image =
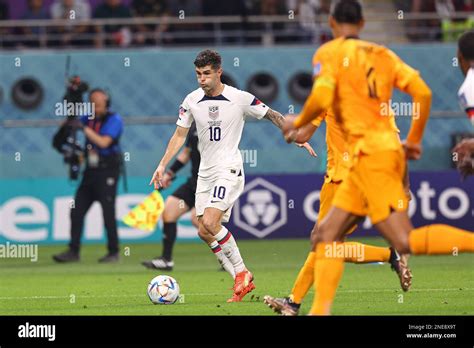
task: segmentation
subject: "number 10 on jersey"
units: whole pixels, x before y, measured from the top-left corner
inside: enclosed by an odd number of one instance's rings
[[[221,138],[221,128],[217,126],[215,127],[209,127],[210,135],[210,141],[219,141]]]

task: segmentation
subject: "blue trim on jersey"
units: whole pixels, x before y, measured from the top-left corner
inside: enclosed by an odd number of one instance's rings
[[[257,98],[255,96],[251,104],[249,105],[253,106],[261,104],[261,101]]]
[[[222,95],[214,96],[216,97],[212,97],[205,95],[204,95],[202,99],[199,101],[197,102],[199,103],[203,101],[210,100],[214,100],[229,101],[230,103],[230,100],[229,100],[221,94]]]

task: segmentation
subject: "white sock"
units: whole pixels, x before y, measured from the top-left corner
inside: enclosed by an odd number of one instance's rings
[[[231,275],[234,280],[235,278],[235,274],[234,267],[228,258],[227,258],[218,242],[214,241],[209,245],[211,249],[216,256],[219,262],[224,269]]]
[[[222,226],[221,230],[214,236],[218,242],[222,249],[225,255],[231,262],[234,268],[235,273],[237,274],[245,270],[246,268],[235,240],[231,233],[228,231],[226,227]]]

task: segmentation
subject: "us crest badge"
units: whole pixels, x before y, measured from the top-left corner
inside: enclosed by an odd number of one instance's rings
[[[219,116],[219,106],[209,106],[209,116],[212,120],[216,120]]]

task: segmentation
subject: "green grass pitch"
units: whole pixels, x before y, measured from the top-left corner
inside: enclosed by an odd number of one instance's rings
[[[258,241],[240,241],[239,245],[247,265],[254,272],[256,289],[240,303],[225,303],[231,295],[232,280],[227,273],[220,271],[215,257],[203,243],[189,243],[177,244],[175,250],[175,268],[171,273],[146,270],[139,262],[161,254],[161,245],[122,244],[122,249],[129,246],[130,256],[122,256],[120,263],[105,265],[97,263],[97,259],[105,253],[104,245],[89,245],[83,247],[80,264],[55,264],[50,257],[55,253],[64,250],[64,246],[39,246],[39,262],[32,262],[28,259],[0,259],[0,315],[276,315],[262,303],[264,295],[282,296],[287,295],[300,268],[306,257],[309,245],[305,240],[264,240]],[[414,276],[412,289],[406,294],[400,290],[398,278],[387,264],[346,265],[333,309],[334,315],[474,315],[474,254],[462,254],[457,256],[413,256],[410,263]],[[178,281],[185,302],[172,305],[153,305],[147,297],[146,290],[149,281],[159,273],[172,275]],[[311,289],[302,307],[301,314],[307,314],[314,294]],[[384,245],[383,240],[376,238],[355,239],[370,244]]]

